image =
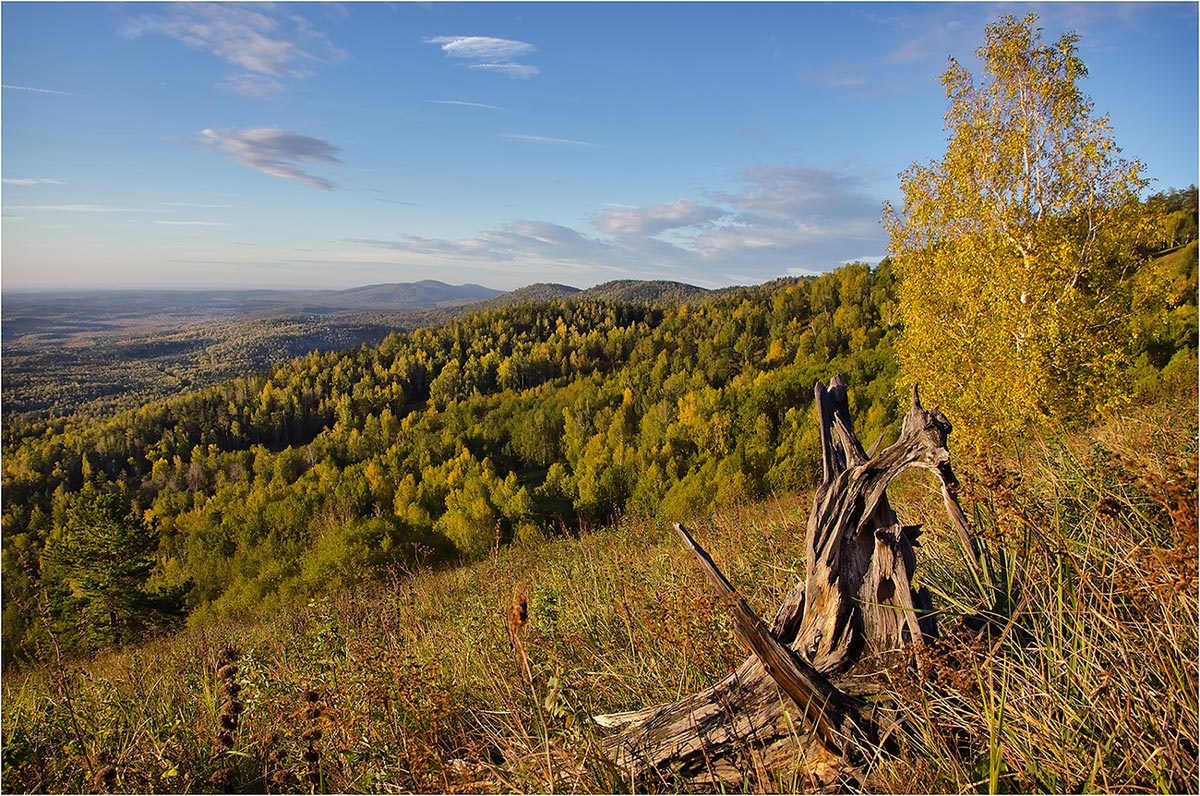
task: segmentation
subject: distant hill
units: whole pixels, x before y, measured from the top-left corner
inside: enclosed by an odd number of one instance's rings
[[[719,293],[685,283],[663,280],[615,280],[583,290],[566,285],[551,283],[539,283],[520,288],[487,301],[485,305],[491,307],[509,306],[516,304],[566,299],[601,300],[625,303],[675,305],[691,301],[704,300],[711,298]]]
[[[674,305],[706,298],[712,291],[692,285],[673,281],[659,280],[616,280],[592,287],[581,292],[577,298],[604,300],[620,302]]]
[[[454,306],[476,302],[502,295],[501,291],[474,284],[450,285],[432,279],[413,283],[396,283],[371,285],[333,292],[329,296],[335,303],[345,305],[347,309],[365,310],[398,310]]]
[[[452,285],[432,280],[418,282],[379,284],[340,290],[69,290],[3,291],[3,321],[5,338],[44,331],[47,321],[65,316],[84,316],[99,329],[122,325],[131,320],[144,321],[148,319],[191,321],[265,314],[298,313],[390,312],[455,307],[503,295],[501,291],[474,284]]]
[[[488,300],[485,305],[491,307],[509,306],[515,304],[549,301],[580,296],[582,291],[578,288],[566,285],[553,283],[535,283],[512,291]]]

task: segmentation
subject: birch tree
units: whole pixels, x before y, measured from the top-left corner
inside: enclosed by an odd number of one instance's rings
[[[1095,116],[1092,102],[1078,87],[1088,71],[1078,54],[1078,34],[1068,33],[1045,45],[1033,14],[1021,20],[1006,15],[987,28],[984,45],[976,52],[984,68],[979,82],[953,57],[941,79],[950,103],[944,125],[948,135],[945,158],[923,165],[915,163],[900,175],[904,207],[884,210],[894,263],[901,277],[900,294],[905,329],[898,346],[905,384],[921,383],[931,400],[946,408],[968,440],[1017,432],[1034,420],[1092,418],[1122,399],[1118,376],[1129,346],[1127,279],[1139,226],[1139,192],[1146,184],[1139,161],[1122,159],[1106,116]]]

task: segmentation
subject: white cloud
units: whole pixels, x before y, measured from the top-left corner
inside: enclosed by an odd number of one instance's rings
[[[425,39],[425,43],[442,45],[441,48],[448,56],[483,61],[510,61],[537,51],[533,45],[523,41],[481,36],[440,36]]]
[[[329,190],[336,188],[335,182],[306,171],[296,164],[308,163],[341,164],[341,160],[333,155],[340,150],[324,140],[276,128],[250,128],[238,131],[220,131],[209,129],[200,131],[204,142],[219,149],[235,162],[270,175],[292,180],[316,189]]]
[[[423,39],[426,44],[440,45],[441,50],[449,57],[469,61],[468,68],[473,70],[498,72],[512,77],[527,78],[538,74],[540,70],[535,66],[519,63],[519,59],[536,52],[534,45],[524,41],[482,36],[440,36]]]
[[[3,178],[0,182],[6,184],[23,186],[44,185],[60,185],[64,184],[62,181],[54,179],[38,178]]]
[[[346,53],[330,43],[324,34],[316,30],[301,16],[282,7],[266,4],[250,6],[227,3],[181,3],[160,14],[145,14],[129,19],[123,27],[122,34],[131,39],[150,34],[166,35],[192,48],[207,51],[250,74],[272,78],[301,78],[311,76],[310,63],[343,59]],[[222,87],[261,97],[280,83],[261,78],[252,81],[248,75],[235,75],[225,81]]]
[[[700,205],[690,200],[683,199],[672,203],[655,205],[643,208],[616,207],[608,209],[592,223],[598,230],[620,236],[651,236],[670,229],[693,226],[713,221],[727,215],[727,211],[716,207]]]
[[[228,225],[224,222],[185,220],[152,220],[150,223],[158,225],[175,226],[226,226]]]
[[[578,140],[535,135],[517,134],[498,134],[498,137],[516,141],[531,143],[593,147],[600,147],[601,145],[595,143]]]

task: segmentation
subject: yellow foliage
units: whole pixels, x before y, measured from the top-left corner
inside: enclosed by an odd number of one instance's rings
[[[1126,274],[1140,223],[1137,196],[1144,183],[1139,162],[1120,159],[1106,119],[1092,116],[1092,103],[1075,85],[1087,72],[1077,53],[1077,36],[1068,33],[1052,45],[1042,45],[1034,14],[1021,21],[1007,15],[987,28],[986,43],[978,52],[985,73],[979,84],[953,59],[942,80],[951,104],[945,118],[949,136],[945,158],[927,165],[914,164],[901,175],[904,206],[886,211],[905,327],[897,347],[902,370],[901,390],[918,381],[929,400],[946,408],[957,429],[976,442],[1020,432],[1033,421],[1086,421],[1122,402],[1118,374],[1130,342]]]

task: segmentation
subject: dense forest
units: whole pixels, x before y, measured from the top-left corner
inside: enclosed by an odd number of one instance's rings
[[[555,301],[489,309],[442,326],[389,337],[378,347],[298,358],[260,376],[245,377],[101,420],[55,421],[10,429],[5,488],[6,651],[21,650],[24,636],[50,620],[81,649],[121,639],[170,603],[198,617],[265,609],[424,557],[478,556],[498,544],[606,522],[618,511],[693,512],[800,486],[796,479],[812,469],[816,441],[804,420],[811,385],[830,362],[876,387],[859,394],[865,416],[881,429],[895,414],[890,352],[891,272],[857,265],[818,279],[761,286],[713,302],[669,308],[591,300]],[[122,551],[151,558],[153,566],[114,591],[145,593],[143,604],[114,609],[106,595],[66,587],[79,579],[63,560],[77,513],[92,511],[103,494],[120,496],[104,503],[113,527],[149,532],[158,545]],[[106,569],[112,559],[96,557],[90,565]]]
[[[825,275],[709,294],[674,294],[657,301],[569,297],[492,306],[436,326],[388,336],[380,345],[339,353],[311,353],[273,368],[106,416],[6,422],[3,491],[4,665],[29,660],[51,634],[66,652],[87,653],[176,623],[261,613],[414,566],[476,558],[498,547],[599,526],[622,514],[679,518],[807,487],[817,480],[819,439],[809,416],[813,384],[833,372],[846,374],[859,434],[867,442],[896,427],[900,408],[894,341],[899,330],[894,271],[887,260],[875,267],[853,263]],[[1164,193],[1147,202],[1149,256],[1132,276],[1127,372],[1133,401],[1176,383],[1194,382],[1196,367],[1196,294],[1195,190]]]

